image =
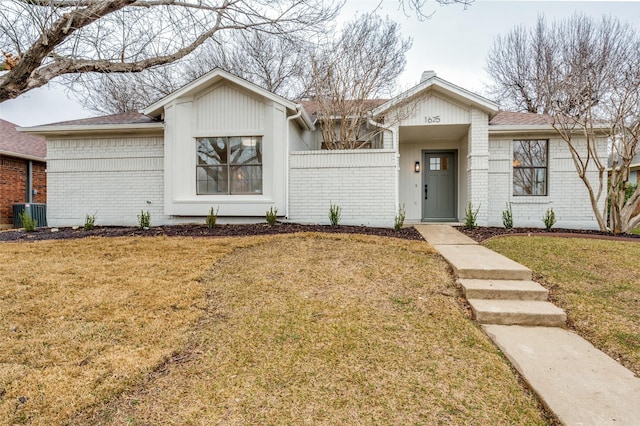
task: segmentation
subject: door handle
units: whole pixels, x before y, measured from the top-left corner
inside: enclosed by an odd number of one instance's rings
[[[424,186],[425,196],[425,200],[428,199],[428,185],[426,185]]]

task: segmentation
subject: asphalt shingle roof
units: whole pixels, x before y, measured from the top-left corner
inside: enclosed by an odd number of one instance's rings
[[[46,142],[44,138],[28,134],[22,133],[16,131],[17,126],[13,123],[0,119],[0,151],[3,151],[16,154],[19,156],[25,156],[41,158],[43,162],[46,155]]]
[[[550,125],[552,122],[551,116],[540,114],[517,112],[500,111],[490,120],[489,125]]]
[[[161,121],[137,112],[127,112],[125,113],[115,114],[90,118],[66,121],[49,124],[49,125],[54,126],[79,125],[94,125],[141,124],[159,122]]]

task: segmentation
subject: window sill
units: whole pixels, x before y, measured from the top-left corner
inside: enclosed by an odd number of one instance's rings
[[[551,204],[551,201],[548,195],[542,196],[512,196],[510,202],[513,204]]]
[[[224,204],[273,204],[273,199],[262,194],[256,195],[244,194],[242,195],[198,195],[191,197],[175,199],[171,202],[178,204],[209,204],[213,203]]]

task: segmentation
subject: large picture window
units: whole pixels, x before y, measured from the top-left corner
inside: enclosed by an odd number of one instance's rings
[[[513,196],[543,196],[547,195],[548,140],[517,140],[513,142]]]
[[[196,181],[197,195],[212,194],[262,194],[262,137],[253,136],[243,137],[213,137],[197,138],[197,160]]]

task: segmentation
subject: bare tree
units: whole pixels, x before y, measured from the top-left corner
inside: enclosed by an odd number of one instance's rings
[[[594,214],[601,230],[628,233],[640,224],[640,214],[634,214],[640,202],[640,188],[626,202],[624,195],[628,185],[630,165],[637,150],[640,131],[640,34],[630,26],[612,18],[604,17],[598,21],[579,14],[548,26],[542,16],[531,32],[519,26],[506,36],[497,39],[488,59],[488,70],[494,81],[493,92],[509,100],[512,107],[523,111],[546,113],[557,133],[566,143],[579,177],[587,188]],[[603,143],[612,146],[608,155],[602,156]],[[596,171],[597,179],[592,178],[591,171]]]
[[[431,18],[434,14],[435,10],[428,8],[429,2],[428,0],[399,0],[399,8],[406,14],[414,13],[420,21]],[[463,5],[465,9],[472,4],[476,0],[436,0],[437,3],[442,6],[446,5],[459,4]]]
[[[269,34],[252,31],[245,31],[230,37],[212,40],[205,45],[196,57],[186,63],[185,74],[190,79],[196,78],[214,68],[219,67],[283,97],[290,99],[299,99],[305,91],[305,81],[309,59],[309,53],[315,49],[314,44],[305,38],[292,35]]]
[[[334,18],[339,7],[321,0],[196,0],[3,0],[0,6],[0,50],[9,53],[16,63],[0,77],[0,101],[13,98],[62,75],[91,72],[106,73],[120,73],[139,72],[146,69],[178,61],[191,53],[214,35],[248,29],[275,34],[284,34],[316,29],[318,25]]]
[[[309,53],[313,48],[310,42],[298,37],[245,30],[234,33],[231,37],[214,37],[206,42],[190,57],[168,65],[145,70],[139,73],[74,74],[62,80],[85,107],[97,112],[111,114],[139,110],[215,68],[221,68],[285,98],[298,99],[304,94]]]
[[[310,92],[317,103],[316,117],[327,149],[355,149],[363,147],[381,129],[369,127],[369,112],[375,104],[375,99],[389,95],[394,90],[397,77],[403,70],[406,62],[405,55],[411,45],[411,40],[401,38],[399,26],[387,18],[383,19],[374,15],[363,15],[345,26],[338,38],[325,44],[314,54],[311,60],[312,67]]]
[[[187,82],[181,64],[169,64],[171,65],[157,67],[137,73],[84,73],[65,76],[62,81],[68,88],[71,94],[86,108],[101,114],[114,114],[141,110],[161,98],[173,92]]]

